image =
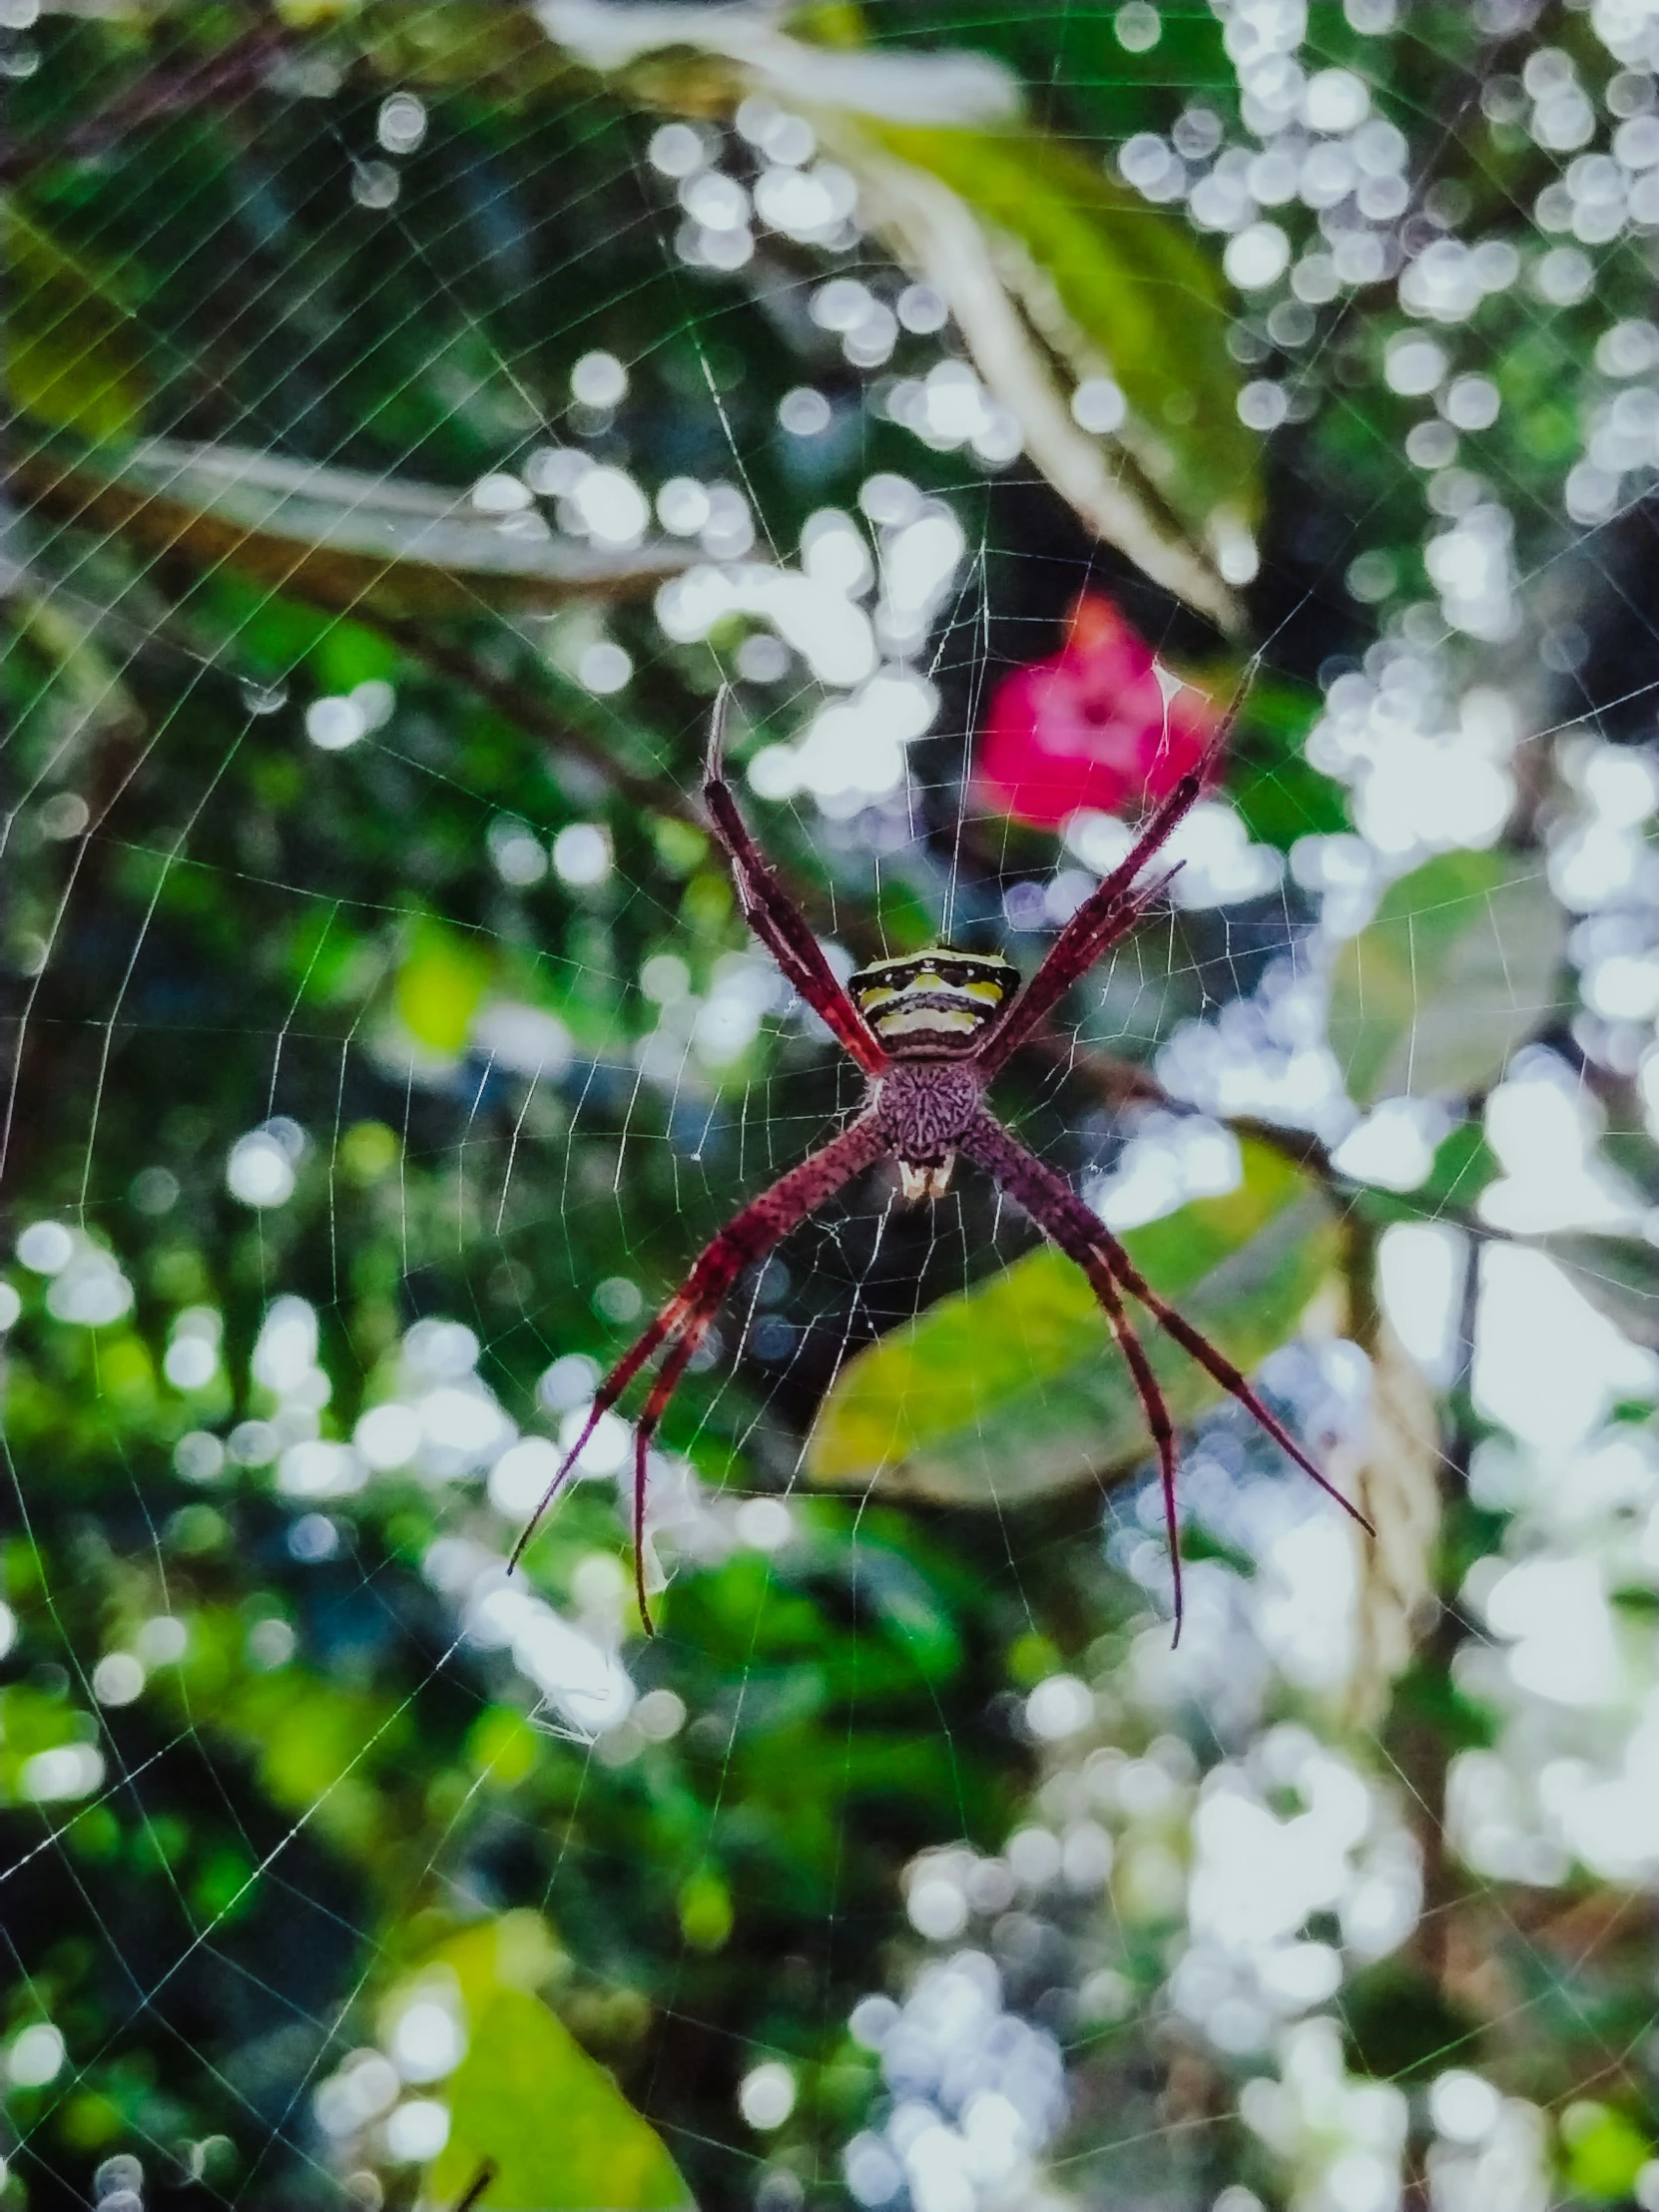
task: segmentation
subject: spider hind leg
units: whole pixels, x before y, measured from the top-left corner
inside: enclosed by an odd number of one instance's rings
[[[1125,1292],[1146,1310],[1159,1327],[1245,1408],[1273,1440],[1371,1536],[1377,1533],[1369,1518],[1333,1484],[1257,1393],[1244,1374],[1145,1281],[1123,1247],[1065,1183],[987,1113],[982,1113],[964,1138],[962,1148],[1087,1275],[1128,1366],[1158,1451],[1175,1581],[1176,1633],[1179,1638],[1182,1600],[1174,1483],[1176,1468],[1172,1426],[1161,1389],[1124,1310]]]
[[[765,1257],[790,1231],[891,1148],[878,1117],[866,1113],[744,1207],[704,1249],[681,1288],[602,1382],[582,1426],[508,1555],[508,1572],[515,1568],[542,1518],[569,1482],[582,1452],[606,1411],[615,1406],[631,1382],[661,1350],[666,1352],[636,1427],[633,1508],[636,1586],[644,1628],[652,1633],[642,1561],[649,1446],[677,1385],[719,1308],[747,1266]]]

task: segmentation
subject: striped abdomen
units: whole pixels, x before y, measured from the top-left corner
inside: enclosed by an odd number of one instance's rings
[[[998,956],[965,953],[946,947],[935,947],[921,953],[873,962],[850,977],[849,989],[880,1044],[896,1058],[970,1053],[979,1035],[1018,988],[1018,970]]]

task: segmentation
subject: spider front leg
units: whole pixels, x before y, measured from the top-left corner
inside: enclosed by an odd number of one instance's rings
[[[866,1113],[741,1210],[703,1251],[683,1285],[603,1381],[579,1432],[508,1555],[508,1572],[516,1566],[537,1526],[570,1477],[575,1464],[604,1414],[618,1402],[632,1380],[665,1345],[670,1349],[642,1411],[636,1436],[633,1518],[637,1590],[644,1627],[653,1632],[644,1587],[642,1551],[648,1446],[686,1368],[729,1291],[747,1266],[764,1257],[793,1229],[889,1149],[888,1138],[874,1115]]]
[[[716,836],[726,853],[747,922],[761,942],[772,952],[787,980],[831,1030],[843,1048],[866,1073],[877,1074],[886,1066],[886,1056],[830,965],[804,915],[791,899],[746,825],[724,774],[724,743],[732,693],[723,686],[712,714],[703,795]]]
[[[1237,1400],[1304,1471],[1374,1537],[1376,1532],[1368,1517],[1336,1488],[1259,1396],[1241,1371],[1146,1283],[1124,1248],[1059,1175],[1040,1162],[987,1112],[981,1112],[959,1144],[962,1153],[982,1168],[1088,1276],[1128,1364],[1159,1453],[1175,1580],[1176,1636],[1181,1626],[1181,1577],[1175,1512],[1173,1435],[1166,1400],[1124,1313],[1120,1286],[1139,1302],[1166,1332]]]
[[[1201,795],[1224,748],[1245,699],[1242,685],[1225,715],[1201,767],[1183,776],[1155,811],[1125,858],[1095,888],[1060,931],[1029,984],[1014,999],[982,1047],[978,1058],[988,1073],[1001,1066],[1070,987],[1114,944],[1127,934],[1173,879],[1175,868],[1138,887],[1135,880],[1144,866],[1160,851]]]

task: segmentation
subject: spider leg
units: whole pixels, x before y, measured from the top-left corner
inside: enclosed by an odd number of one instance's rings
[[[1377,1532],[1371,1520],[1326,1477],[1257,1394],[1241,1372],[1181,1315],[1146,1284],[1117,1240],[1103,1230],[1101,1235],[1114,1274],[1135,1299],[1151,1313],[1160,1326],[1240,1403],[1303,1470],[1374,1538]]]
[[[1032,979],[1010,1000],[1007,1012],[977,1056],[987,1071],[1000,1067],[1072,985],[1133,928],[1167,888],[1178,870],[1171,868],[1139,888],[1132,887],[1126,872],[1136,870],[1160,845],[1203,791],[1203,780],[1197,772],[1183,779],[1123,864],[1099,885],[1058,934]]]
[[[1033,979],[1010,1000],[1008,1013],[975,1057],[988,1074],[995,1071],[1032,1032],[1050,1009],[1110,948],[1133,931],[1144,915],[1157,904],[1179,871],[1171,867],[1133,890],[1120,892],[1101,914],[1093,931],[1068,943],[1063,932],[1051,947]]]
[[[673,1347],[655,1379],[636,1425],[633,1503],[633,1532],[636,1593],[643,1627],[648,1635],[654,1633],[645,1581],[644,1527],[650,1445],[683,1375],[710,1325],[712,1310],[693,1321]]]
[[[1173,1641],[1178,1645],[1184,1618],[1183,1574],[1179,1537],[1176,1483],[1178,1464],[1176,1441],[1168,1406],[1139,1338],[1130,1322],[1109,1271],[1097,1262],[1085,1269],[1107,1314],[1110,1327],[1132,1376],[1159,1458],[1167,1539],[1172,1569],[1174,1622]]]
[[[1174,870],[1136,891],[1134,885],[1141,868],[1159,851],[1202,793],[1224,749],[1245,699],[1245,687],[1241,684],[1200,767],[1182,777],[1156,809],[1125,859],[1100,882],[1058,934],[1031,981],[1011,1000],[1000,1022],[987,1036],[976,1057],[987,1072],[1001,1066],[1069,987],[1131,928],[1172,879]]]
[[[732,693],[723,686],[713,710],[705,771],[704,800],[718,840],[726,853],[745,918],[755,935],[771,951],[792,987],[824,1020],[846,1051],[867,1074],[879,1073],[887,1059],[844,987],[833,972],[808,922],[784,888],[742,817],[724,773],[724,743]]]
[[[603,1381],[579,1432],[511,1549],[507,1562],[509,1573],[517,1564],[538,1525],[565,1486],[582,1451],[606,1411],[617,1403],[633,1379],[665,1344],[670,1349],[643,1409],[636,1439],[634,1513],[637,1582],[645,1627],[650,1630],[639,1555],[643,1529],[647,1448],[683,1373],[725,1297],[745,1268],[771,1251],[784,1237],[857,1174],[887,1152],[889,1142],[873,1115],[866,1114],[796,1166],[743,1209],[702,1251],[682,1286]]]
[[[1173,1579],[1174,1639],[1178,1643],[1185,1611],[1178,1523],[1176,1481],[1178,1466],[1175,1431],[1166,1400],[1139,1337],[1129,1319],[1119,1287],[1089,1232],[1094,1219],[1057,1176],[1052,1179],[1059,1189],[1053,1194],[1025,1185],[1023,1165],[1041,1166],[987,1115],[983,1127],[962,1148],[1025,1208],[1056,1244],[1087,1275],[1131,1375],[1158,1455]],[[1056,1203],[1061,1193],[1069,1204]]]
[[[1178,1461],[1174,1427],[1165,1398],[1144,1348],[1125,1311],[1123,1299],[1109,1268],[1079,1240],[1075,1250],[1063,1242],[1061,1248],[1083,1268],[1106,1314],[1114,1338],[1130,1371],[1159,1459],[1167,1538],[1172,1569],[1174,1623],[1173,1642],[1178,1644],[1184,1619],[1183,1574],[1179,1540],[1176,1481]]]
[[[1370,1520],[1326,1478],[1235,1367],[1146,1283],[1122,1246],[1059,1176],[1040,1161],[983,1110],[959,1144],[964,1155],[986,1170],[1064,1252],[1083,1268],[1101,1303],[1129,1367],[1159,1453],[1176,1586],[1177,1637],[1181,1618],[1180,1569],[1174,1508],[1174,1454],[1167,1404],[1123,1308],[1119,1285],[1143,1305],[1163,1329],[1237,1400],[1281,1447],[1369,1533],[1376,1535]]]

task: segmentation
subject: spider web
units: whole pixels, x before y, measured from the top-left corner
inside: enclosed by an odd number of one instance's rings
[[[1461,1291],[1469,1208],[1388,1232],[1382,1269],[1393,1323],[1435,1379],[1507,1424],[1459,1453],[1479,1511],[1439,1673],[1497,1743],[1458,1765],[1353,1699],[1421,1607],[1434,1450],[1394,1443],[1381,1569],[1231,1408],[1188,1438],[1188,1637],[1170,1648],[1159,1500],[1148,1482],[1025,1505],[817,1493],[802,1444],[827,1388],[856,1353],[1033,1247],[970,1175],[930,1209],[855,1189],[744,1284],[689,1378],[654,1469],[650,1547],[668,1602],[650,1646],[626,1639],[626,1428],[607,1422],[517,1590],[501,1566],[599,1373],[738,1202],[817,1143],[857,1089],[739,928],[688,820],[718,658],[745,681],[744,806],[848,958],[924,940],[936,928],[1032,956],[1115,851],[1103,821],[1074,822],[1058,850],[964,798],[970,734],[1001,671],[1050,655],[1085,584],[1115,593],[1174,668],[1197,666],[1200,632],[1094,545],[1020,457],[994,392],[965,390],[963,347],[867,240],[758,225],[734,266],[739,185],[772,168],[792,117],[756,106],[734,132],[626,117],[576,97],[487,122],[451,94],[347,75],[305,42],[106,157],[118,183],[30,202],[128,293],[160,384],[144,427],[466,491],[526,543],[630,555],[629,493],[684,555],[548,622],[470,571],[427,630],[371,602],[321,616],[207,561],[47,500],[18,519],[14,716],[7,798],[15,1084],[6,1694],[9,2189],[28,2203],[413,2201],[443,2127],[458,2044],[419,1964],[441,1935],[482,1916],[539,1913],[559,1971],[541,1977],[708,2204],[1396,2202],[1397,2175],[1520,2204],[1554,2156],[1543,2109],[1572,2099],[1560,2158],[1613,2158],[1647,2125],[1630,2060],[1650,2024],[1617,1908],[1652,1878],[1638,1769],[1652,1647],[1546,1680],[1568,1662],[1549,1631],[1588,1573],[1638,1581],[1653,1471],[1612,1402],[1652,1394],[1646,1354],[1596,1338],[1535,1257],[1487,1250],[1480,1313]],[[1200,18],[1129,0],[1110,46],[1044,19],[1055,124],[1209,236],[1235,280],[1243,415],[1314,489],[1304,517],[1281,488],[1261,548],[1262,690],[1301,685],[1295,743],[1246,723],[1253,805],[1215,801],[1180,903],[1080,993],[1078,1053],[1014,1071],[999,1096],[1023,1135],[1124,1225],[1237,1172],[1218,1117],[1260,1115],[1338,1146],[1353,1138],[1322,1023],[1334,944],[1367,918],[1382,886],[1441,848],[1486,848],[1519,804],[1526,876],[1586,918],[1572,941],[1583,996],[1512,1069],[1489,1125],[1516,1212],[1497,1226],[1640,1233],[1646,1152],[1603,1170],[1591,1094],[1638,1106],[1652,912],[1640,846],[1650,627],[1628,578],[1654,435],[1644,379],[1658,352],[1626,230],[1649,220],[1639,25],[1488,13],[1485,91],[1447,112],[1450,62],[1381,12],[1235,8],[1235,73],[1188,92],[1180,44]],[[1274,59],[1405,118],[1393,167],[1366,121],[1309,123],[1304,166],[1333,151],[1408,199],[1335,236],[1233,156],[1284,144]],[[1264,1381],[1297,1424],[1359,1466],[1378,1396],[1366,1360],[1334,1329],[1268,1364]],[[19,110],[98,116],[112,87],[100,33],[74,16],[7,31]],[[856,689],[822,623],[862,607],[896,716],[860,755],[824,707]],[[1546,1292],[1596,1384],[1576,1431],[1555,1380],[1521,1390],[1521,1313]],[[1445,1133],[1429,1102],[1364,1123],[1375,1186]],[[1341,780],[1358,828],[1272,841],[1310,801],[1297,750]],[[1583,371],[1582,432],[1526,428],[1548,375]],[[1167,1100],[1127,1113],[1097,1079],[1102,1055],[1156,1067]],[[768,576],[797,569],[820,593],[787,651]],[[1037,85],[1033,22],[974,25]],[[1540,1468],[1566,1467],[1591,1501],[1575,1523],[1542,1500]],[[1357,494],[1306,459],[1318,425],[1349,453]],[[906,530],[955,530],[954,558],[901,557]],[[1076,121],[1115,84],[1118,122],[1091,139]],[[511,709],[528,692],[555,704],[528,729]]]

